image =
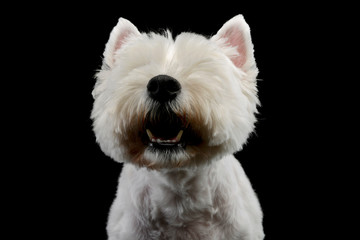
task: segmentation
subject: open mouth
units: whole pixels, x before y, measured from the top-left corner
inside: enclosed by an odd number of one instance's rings
[[[188,121],[184,117],[176,115],[174,112],[167,110],[166,111],[157,109],[157,111],[150,113],[146,116],[143,128],[142,136],[142,140],[145,146],[146,144],[150,149],[157,150],[164,150],[168,151],[185,149],[189,145],[193,145],[198,144],[202,141],[192,129]]]
[[[151,119],[149,118],[145,125],[145,130],[143,138],[145,140],[144,143],[150,147],[155,149],[168,150],[174,149],[185,148],[187,144],[187,137],[188,129],[185,123],[178,117],[174,114],[166,114],[168,115],[159,116],[155,119]]]
[[[149,145],[152,146],[157,145],[167,147],[180,147],[184,146],[181,141],[182,140],[183,132],[185,131],[181,130],[180,130],[176,136],[177,137],[169,138],[164,138],[156,136],[152,133],[150,129],[146,129],[146,132],[148,136],[150,141]]]

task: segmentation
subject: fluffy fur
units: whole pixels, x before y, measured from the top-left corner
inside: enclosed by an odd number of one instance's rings
[[[255,62],[249,28],[242,16],[238,15],[230,20],[210,39],[194,33],[182,33],[174,39],[169,31],[162,34],[152,33],[142,33],[129,21],[121,18],[111,33],[105,49],[103,66],[96,76],[97,80],[93,93],[95,100],[92,113],[93,125],[97,141],[104,153],[119,162],[125,162],[120,179],[116,198],[111,209],[107,228],[109,240],[190,239],[224,239],[258,240],[263,239],[262,214],[257,198],[239,162],[231,154],[241,149],[254,128],[256,108],[258,104],[256,85],[257,68]],[[174,100],[162,103],[149,98],[147,86],[150,79],[161,74],[173,77],[181,84],[181,92]],[[149,124],[158,127],[163,124],[184,130],[184,145],[161,149],[153,148],[146,131]]]

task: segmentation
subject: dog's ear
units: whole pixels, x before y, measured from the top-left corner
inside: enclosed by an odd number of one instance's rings
[[[226,53],[230,58],[235,65],[236,66],[246,72],[251,68],[256,68],[256,62],[255,64],[253,45],[251,39],[250,33],[250,29],[248,25],[245,21],[243,15],[237,15],[225,23],[217,33],[217,34],[212,37],[211,40],[214,41],[224,48],[224,49],[229,50],[229,46],[236,50],[236,54],[234,54],[234,51],[226,51]]]
[[[123,18],[120,18],[117,24],[113,29],[110,35],[110,37],[106,45],[104,53],[104,64],[111,68],[113,67],[115,60],[114,56],[115,58],[116,51],[120,49],[125,42],[131,37],[139,36],[141,34],[140,33],[136,27],[129,21]]]

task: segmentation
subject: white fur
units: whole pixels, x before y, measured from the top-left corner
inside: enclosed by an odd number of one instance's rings
[[[121,18],[111,34],[104,53],[104,65],[97,75],[97,81],[93,94],[95,100],[92,115],[97,140],[105,154],[117,161],[125,163],[120,179],[117,196],[111,209],[107,230],[110,240],[191,239],[224,239],[258,240],[263,239],[262,222],[262,213],[256,196],[240,164],[231,154],[240,150],[254,128],[257,101],[256,78],[258,72],[255,62],[249,28],[242,16],[238,15],[224,24],[217,34],[210,39],[191,33],[183,33],[173,39],[169,31],[163,34],[149,33],[140,33],[134,25],[127,20]],[[143,130],[142,118],[157,106],[147,95],[147,84],[151,78],[160,74],[166,74],[178,80],[182,86],[180,95],[167,105],[170,110],[185,117],[201,139],[201,143],[187,146],[180,152],[151,151],[138,137]]]

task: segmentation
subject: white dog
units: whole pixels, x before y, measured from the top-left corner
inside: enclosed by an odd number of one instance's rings
[[[215,240],[259,240],[264,238],[262,226],[262,212],[256,196],[241,166],[232,154],[241,149],[254,128],[256,108],[258,104],[256,81],[258,70],[255,62],[249,28],[241,14],[225,23],[218,33],[209,39],[195,33],[182,33],[173,39],[169,31],[162,34],[150,33],[142,33],[129,21],[121,18],[112,31],[105,49],[103,66],[96,76],[97,80],[93,93],[95,100],[92,113],[93,125],[97,140],[105,154],[117,161],[125,163],[121,174],[116,198],[111,208],[107,229],[109,240],[147,240],[154,239],[190,240],[194,239]]]

